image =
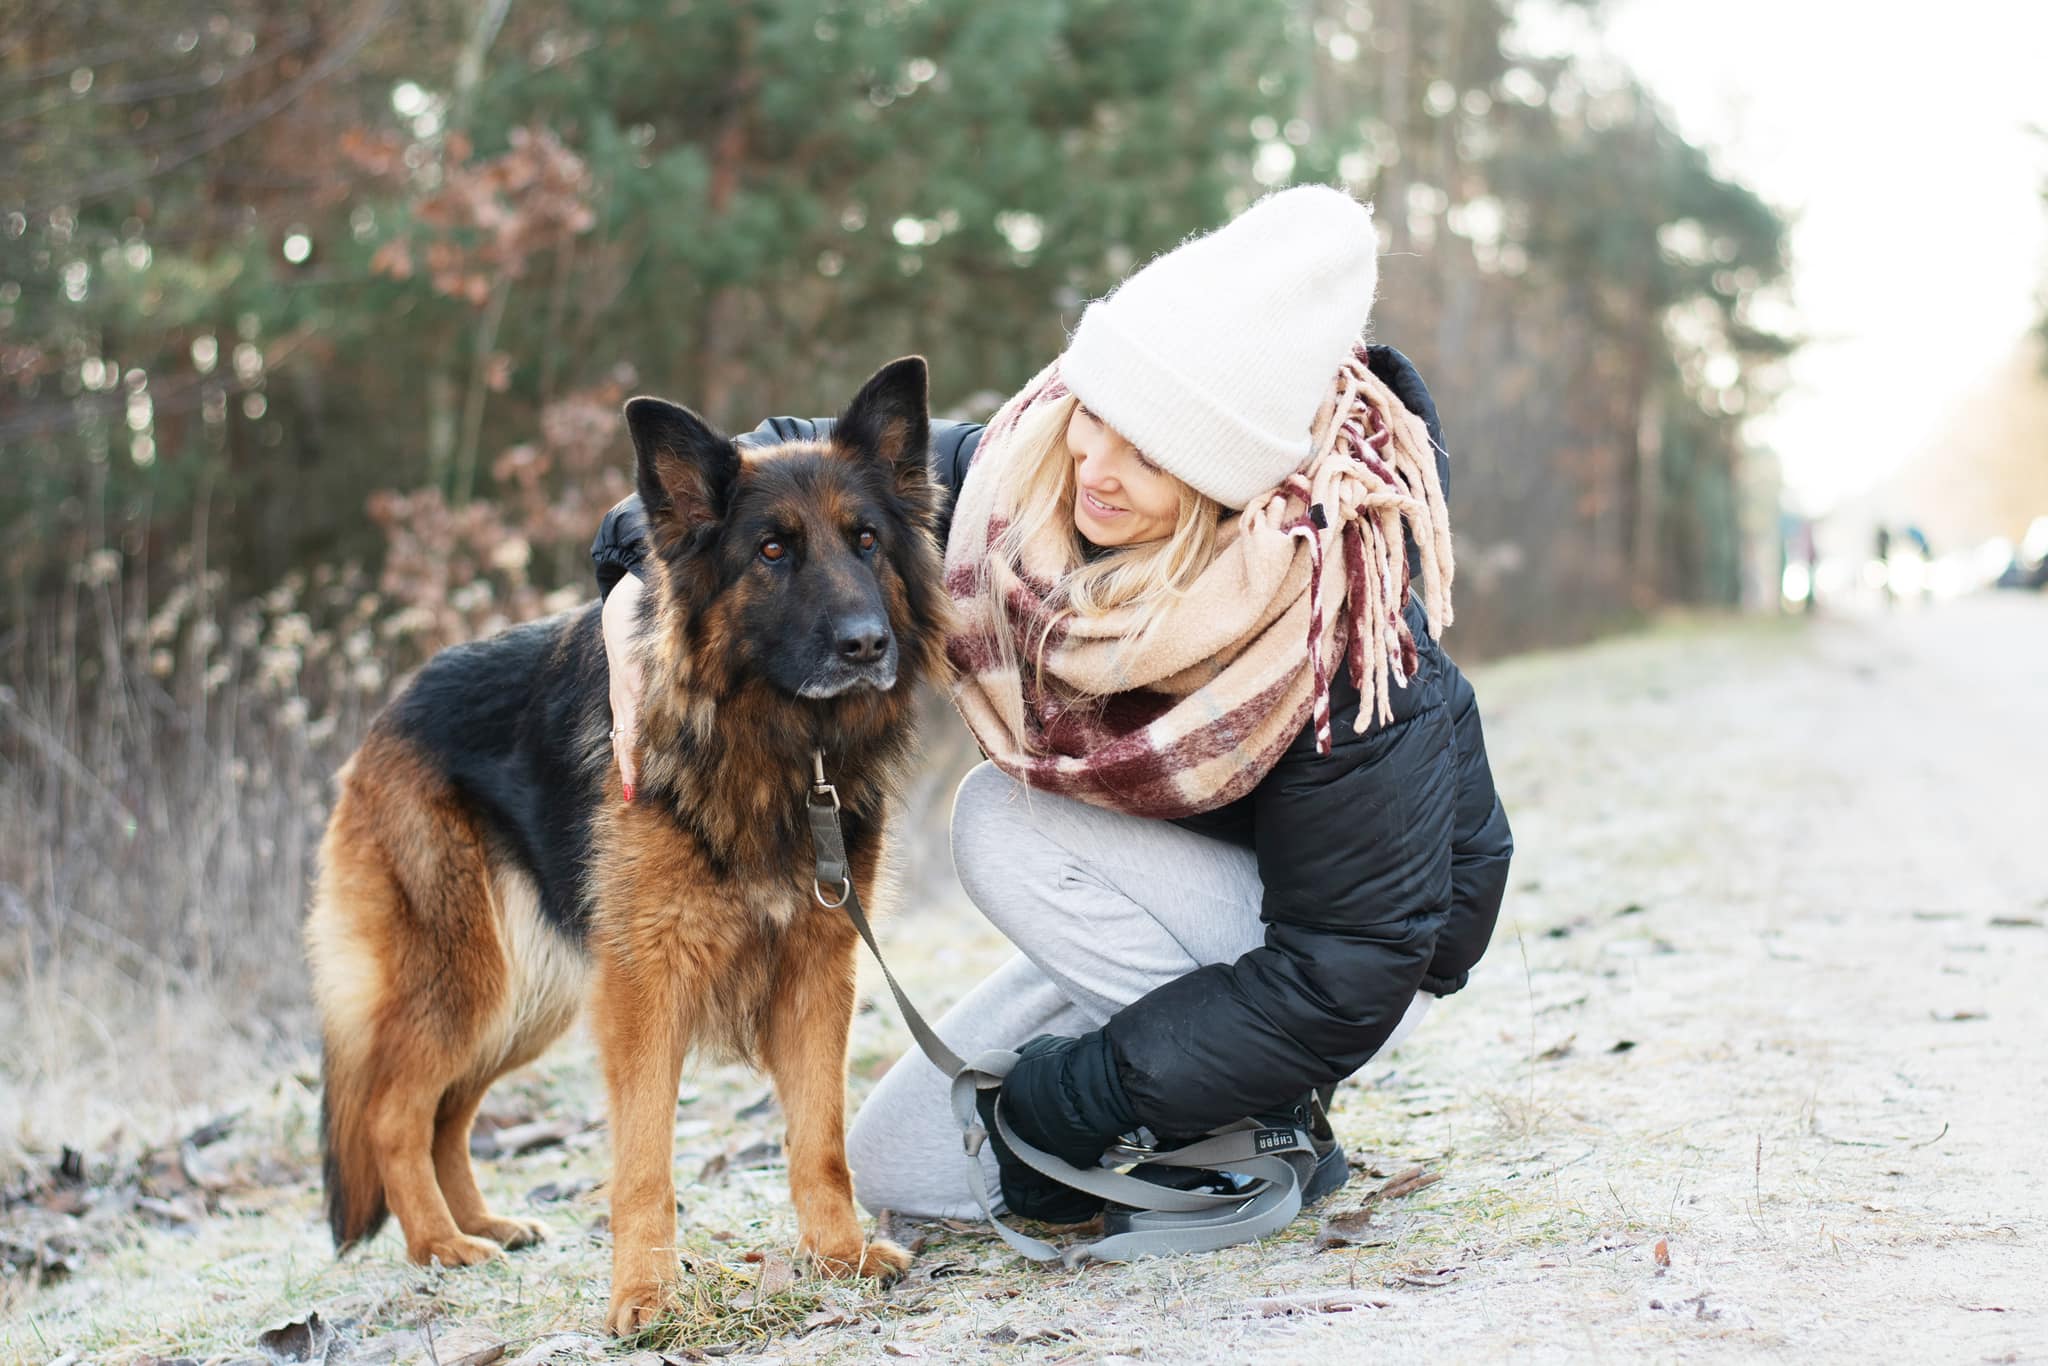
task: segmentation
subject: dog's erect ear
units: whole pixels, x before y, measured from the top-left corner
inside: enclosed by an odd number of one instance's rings
[[[688,408],[652,397],[635,397],[625,404],[625,416],[636,452],[638,490],[646,510],[649,529],[657,547],[665,548],[698,526],[721,520],[741,463],[735,445]]]
[[[930,441],[927,362],[920,356],[908,356],[885,365],[869,379],[834,424],[832,441],[858,456],[879,460],[893,468],[898,489],[907,492],[929,488],[927,464]]]

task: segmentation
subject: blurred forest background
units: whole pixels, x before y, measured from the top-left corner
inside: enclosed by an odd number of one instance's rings
[[[0,0],[0,825],[0,976],[27,996],[0,1063],[21,1098],[79,1056],[133,1046],[127,1022],[157,1011],[165,1075],[306,1038],[295,933],[333,770],[398,677],[434,648],[592,595],[585,550],[602,510],[629,488],[619,402],[639,390],[678,398],[735,430],[772,413],[831,413],[879,362],[915,350],[931,357],[936,407],[978,418],[1060,349],[1083,304],[1146,259],[1286,182],[1334,181],[1375,202],[1386,254],[1373,333],[1415,358],[1446,415],[1462,576],[1454,651],[1463,657],[1579,638],[1664,603],[1735,604],[1755,581],[1745,530],[1775,524],[1769,458],[1744,449],[1740,421],[1769,403],[1793,340],[1756,322],[1786,272],[1786,223],[1755,192],[1720,177],[1624,70],[1522,54],[1511,0],[728,0]]]

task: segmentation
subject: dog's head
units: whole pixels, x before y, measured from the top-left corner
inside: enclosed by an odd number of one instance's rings
[[[723,696],[757,679],[793,697],[823,701],[891,690],[929,669],[938,655],[944,608],[934,532],[938,494],[926,466],[929,436],[926,362],[910,356],[878,370],[838,418],[827,441],[743,449],[688,409],[656,398],[633,398],[624,409],[636,452],[638,485],[649,523],[650,552],[665,568],[657,579],[669,599],[653,609],[681,638],[692,686]]]

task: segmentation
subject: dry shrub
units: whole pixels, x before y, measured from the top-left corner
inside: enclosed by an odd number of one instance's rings
[[[0,1038],[0,1177],[63,1143],[84,1147],[156,1134],[182,1107],[216,1103],[240,1081],[309,1057],[315,1040],[297,936],[334,772],[403,675],[440,647],[591,598],[587,545],[602,511],[628,489],[616,437],[625,375],[544,408],[537,438],[496,460],[497,498],[451,508],[437,492],[374,495],[370,504],[389,547],[379,576],[349,565],[291,576],[257,599],[223,603],[221,575],[174,557],[169,591],[152,593],[147,567],[102,549],[77,568],[64,592],[0,642],[0,907],[0,985],[6,986],[8,1023]]]

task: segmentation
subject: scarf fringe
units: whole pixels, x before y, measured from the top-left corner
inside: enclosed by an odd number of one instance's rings
[[[1312,712],[1319,754],[1331,750],[1330,670],[1326,661],[1325,636],[1341,636],[1344,662],[1362,698],[1353,732],[1392,722],[1392,690],[1405,687],[1419,664],[1419,650],[1402,612],[1412,586],[1406,546],[1415,545],[1422,578],[1420,596],[1430,637],[1435,640],[1453,620],[1451,588],[1455,573],[1447,506],[1427,428],[1370,369],[1367,349],[1361,344],[1342,366],[1314,428],[1310,459],[1275,491],[1244,514],[1304,542],[1311,556],[1308,649],[1314,680]],[[1324,605],[1325,557],[1333,542],[1339,547],[1343,584],[1336,622],[1326,624]]]

